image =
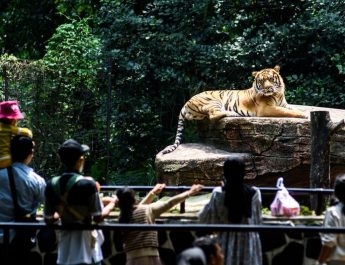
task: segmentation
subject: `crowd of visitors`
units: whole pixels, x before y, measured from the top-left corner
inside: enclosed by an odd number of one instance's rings
[[[203,186],[199,184],[192,185],[189,190],[173,196],[163,201],[154,199],[165,189],[165,183],[158,184],[138,203],[135,190],[125,187],[117,190],[116,195],[100,197],[100,184],[91,177],[83,175],[86,153],[90,151],[89,147],[72,139],[64,141],[56,152],[65,168],[61,175],[46,180],[40,176],[29,166],[34,154],[35,143],[30,129],[17,127],[17,123],[23,116],[16,101],[5,101],[0,104],[0,222],[35,221],[39,205],[44,204],[44,220],[47,224],[80,225],[100,224],[117,206],[120,210],[119,223],[132,224],[154,224],[157,217],[202,190]],[[222,179],[219,186],[212,191],[210,200],[197,215],[201,224],[239,224],[256,225],[262,222],[261,210],[262,206],[260,190],[256,187],[247,185],[244,180],[246,172],[244,161],[238,158],[229,158],[224,162]],[[176,265],[259,265],[263,263],[261,243],[259,233],[255,232],[232,232],[224,231],[200,237],[193,242],[193,247],[177,252]],[[58,240],[56,263],[62,265],[101,265],[103,260],[102,245],[105,239],[102,230],[60,230],[56,232]],[[135,230],[126,230],[121,233],[127,265],[165,265],[160,256],[157,231]],[[26,264],[26,252],[30,251],[30,242],[35,243],[35,231],[24,230],[25,233],[13,230],[9,233],[9,245],[3,245],[4,233],[0,228],[0,256],[6,257],[3,264]],[[340,234],[321,233],[322,247],[316,265],[336,265],[345,264],[345,236]],[[324,227],[345,227],[345,176],[340,176],[335,179],[334,192],[337,201],[327,209],[324,220]],[[20,248],[21,254],[16,253]]]

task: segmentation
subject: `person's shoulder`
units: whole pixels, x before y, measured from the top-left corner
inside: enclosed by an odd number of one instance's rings
[[[251,188],[255,190],[256,192],[260,192],[260,189],[259,188],[255,186],[251,186]]]
[[[44,184],[46,184],[46,182],[45,178],[40,175],[33,170],[32,170],[31,174],[34,179],[38,182]]]
[[[151,208],[155,205],[157,205],[161,203],[162,202],[154,202],[150,204],[140,204],[136,205],[135,210],[136,211],[145,211],[149,208]]]
[[[33,168],[23,163],[18,162],[14,162],[12,165],[12,166],[15,170],[16,168],[25,174],[31,179],[34,179],[40,182],[45,182],[45,179],[36,172],[35,171]]]
[[[7,177],[7,168],[1,168],[0,171],[0,175],[6,175]]]
[[[94,192],[98,190],[97,188],[97,184],[95,180],[91,177],[80,176],[82,177],[80,178],[79,178],[75,185],[76,186],[82,189],[92,192]]]
[[[326,215],[327,213],[333,216],[337,216],[338,217],[342,216],[342,210],[344,206],[344,204],[340,202],[339,202],[334,205],[330,206],[326,209]]]
[[[259,198],[261,201],[261,192],[259,188],[255,186],[252,186],[251,189],[253,190],[254,194],[253,193],[253,198]]]
[[[96,186],[96,182],[92,177],[88,176],[80,176],[83,177],[79,179],[78,182],[83,185]]]
[[[223,191],[221,186],[217,186],[219,187],[215,187],[212,192],[215,193],[222,193],[222,191]]]

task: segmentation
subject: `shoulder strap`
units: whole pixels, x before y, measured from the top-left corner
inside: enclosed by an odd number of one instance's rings
[[[8,166],[10,167],[7,167],[8,177],[9,177],[9,181],[12,197],[14,208],[15,216],[17,216],[19,212],[19,207],[17,199],[17,195],[15,185],[13,173],[12,166]]]
[[[80,180],[84,178],[84,177],[78,174],[73,174],[73,175],[67,182],[65,191],[62,195],[61,193],[60,184],[60,176],[54,177],[52,180],[52,186],[54,191],[60,198],[60,204],[58,205],[58,209],[60,214],[64,214],[63,213],[65,209],[77,219],[80,220],[84,219],[84,216],[68,204],[67,199],[69,191],[70,191],[74,184],[75,184]]]
[[[66,186],[65,193],[68,193],[73,186],[80,180],[84,178],[84,177],[78,174],[73,174],[73,175],[67,182]],[[61,196],[60,180],[61,176],[57,176],[52,178],[52,186],[55,193],[59,196]]]

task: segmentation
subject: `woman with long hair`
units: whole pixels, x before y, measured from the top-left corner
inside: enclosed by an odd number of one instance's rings
[[[261,204],[261,192],[255,187],[250,187],[244,183],[245,171],[245,163],[240,158],[229,158],[224,163],[223,169],[224,173],[221,187],[217,187],[212,191],[212,195],[210,200],[199,213],[199,219],[201,223],[212,224],[245,224],[252,225],[262,223]],[[262,251],[260,238],[258,232],[231,232],[224,231],[219,233],[218,237],[224,256],[224,265],[262,265]]]
[[[157,184],[138,205],[137,204],[134,191],[129,188],[123,188],[118,190],[116,194],[118,201],[118,206],[120,209],[119,223],[154,224],[156,218],[177,204],[183,202],[189,197],[199,192],[204,187],[198,184],[192,185],[189,190],[172,197],[163,202],[159,201],[151,203],[156,195],[164,189],[165,184]],[[150,231],[139,230],[135,231],[127,231],[123,233],[123,237],[124,249],[126,253],[126,265],[161,265],[163,264],[159,256],[158,247],[158,236],[157,231]]]

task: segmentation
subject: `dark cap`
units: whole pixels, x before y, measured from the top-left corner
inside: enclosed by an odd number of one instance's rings
[[[90,150],[89,146],[82,144],[79,143],[73,139],[68,139],[70,140],[66,140],[61,146],[58,151],[59,153],[68,151],[75,152],[79,153],[81,155],[89,151]]]

